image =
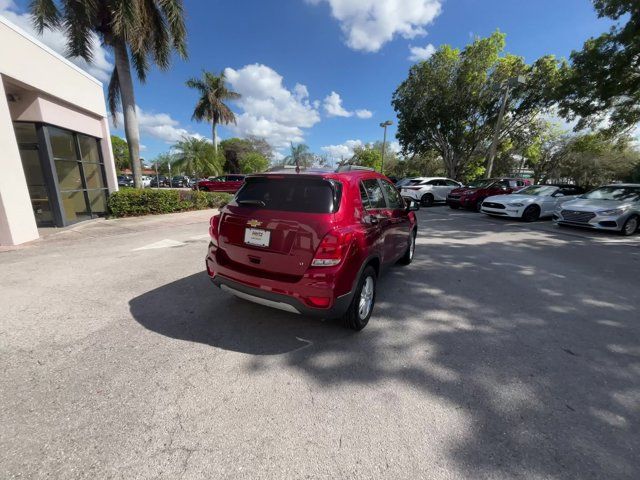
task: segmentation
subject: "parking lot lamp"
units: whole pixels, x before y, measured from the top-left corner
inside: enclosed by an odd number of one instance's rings
[[[380,173],[383,173],[384,161],[386,145],[387,130],[387,126],[388,127],[394,124],[393,123],[392,121],[388,120],[380,124],[380,125],[384,130],[382,148],[382,153],[381,168]]]
[[[490,147],[487,164],[486,179],[491,177],[499,139],[500,135],[500,130],[503,119],[505,113],[508,100],[511,89],[520,85],[524,85],[526,81],[524,76],[517,76],[509,79],[503,84],[500,87],[503,91],[502,101],[495,128],[492,142]]]

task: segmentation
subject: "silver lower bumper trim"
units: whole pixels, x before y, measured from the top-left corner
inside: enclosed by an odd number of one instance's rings
[[[293,313],[300,314],[300,312],[293,306],[286,303],[273,301],[271,300],[265,299],[252,295],[236,290],[226,285],[221,285],[220,288],[238,297],[251,302],[265,306]]]

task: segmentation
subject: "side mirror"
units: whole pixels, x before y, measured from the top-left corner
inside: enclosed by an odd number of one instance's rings
[[[562,197],[566,196],[562,193],[558,192],[554,194],[553,193],[553,197],[559,198]]]
[[[404,199],[407,211],[416,211],[420,210],[420,203],[412,198],[406,197]]]

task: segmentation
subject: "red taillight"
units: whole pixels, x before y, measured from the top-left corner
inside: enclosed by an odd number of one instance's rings
[[[308,304],[313,307],[320,308],[325,308],[329,307],[331,300],[329,297],[317,297],[311,296],[313,297],[308,297],[305,299],[307,304]]]
[[[311,265],[315,267],[321,267],[334,266],[340,264],[347,252],[353,236],[351,232],[331,231],[324,236],[317,250]]]
[[[220,214],[218,214],[210,218],[210,224],[209,233],[211,240],[212,243],[217,246],[218,244],[219,228],[220,218]]]
[[[409,190],[419,190],[423,187],[402,187],[402,189]]]

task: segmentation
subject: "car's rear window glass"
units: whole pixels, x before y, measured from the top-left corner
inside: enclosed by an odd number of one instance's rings
[[[235,200],[239,205],[250,205],[256,208],[272,210],[311,213],[333,213],[337,211],[340,203],[341,189],[341,183],[323,179],[305,178],[278,178],[257,177],[247,179],[237,194]]]

